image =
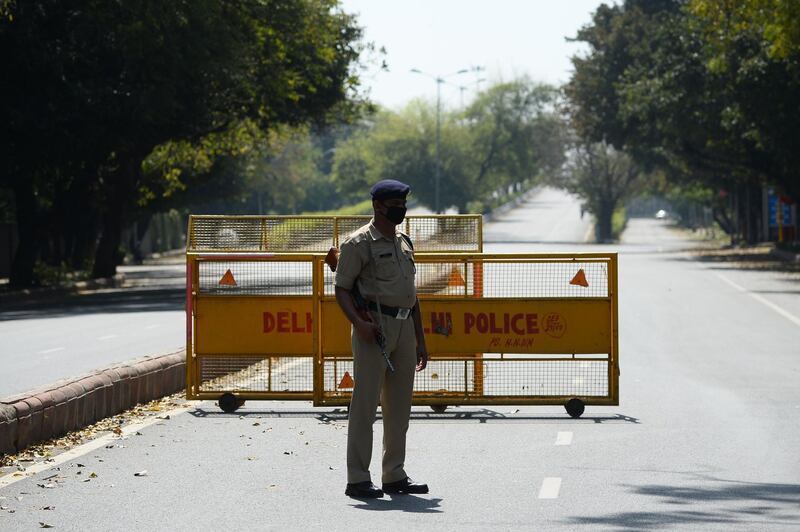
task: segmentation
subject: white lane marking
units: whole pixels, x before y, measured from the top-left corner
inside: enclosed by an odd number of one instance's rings
[[[784,309],[763,297],[750,291],[724,276],[724,275],[714,272],[717,277],[734,288],[739,291],[745,293],[757,301],[761,303],[792,322],[796,325],[800,326],[800,319]]]
[[[558,431],[555,445],[559,446],[566,445],[571,445],[573,438],[573,432],[569,431],[562,431],[564,432]]]
[[[115,338],[117,337],[117,335],[111,334],[112,335],[107,335],[95,338],[97,339],[95,340],[102,341],[103,341]]]
[[[548,477],[543,480],[542,485],[539,492],[538,499],[554,499],[558,498],[559,493],[562,479],[559,477]]]
[[[122,428],[122,435],[118,436],[112,433],[99,437],[53,457],[52,461],[46,462],[40,462],[26,468],[25,472],[16,472],[0,477],[0,489],[58,466],[66,462],[84,455],[104,446],[122,439],[142,429],[161,421],[167,414],[171,418],[195,407],[200,401],[191,401],[185,406],[163,412],[159,415],[146,420],[128,425]]]
[[[38,354],[47,354],[65,350],[65,347],[55,347],[57,348],[53,348],[45,350],[39,351]]]
[[[146,330],[149,330],[154,329],[160,327],[160,324],[153,324],[145,327]]]

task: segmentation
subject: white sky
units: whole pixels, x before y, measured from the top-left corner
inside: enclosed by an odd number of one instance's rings
[[[442,105],[460,106],[461,93],[457,85],[468,85],[463,98],[467,103],[473,94],[479,77],[488,78],[479,85],[486,89],[487,83],[527,75],[536,81],[560,84],[569,79],[571,70],[570,56],[584,49],[581,44],[565,42],[565,37],[574,37],[580,27],[590,21],[592,13],[604,0],[339,0],[345,12],[358,14],[359,25],[365,28],[365,40],[386,48],[389,71],[385,72],[372,68],[361,76],[363,86],[370,89],[370,97],[379,104],[396,109],[416,97],[435,98],[436,84],[433,79],[409,72],[413,67],[436,76],[476,66],[486,67],[480,74],[472,72],[447,78],[449,83],[442,86]]]

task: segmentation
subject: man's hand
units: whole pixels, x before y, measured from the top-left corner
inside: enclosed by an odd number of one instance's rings
[[[417,360],[416,371],[418,372],[423,370],[427,367],[428,359],[428,354],[426,346],[417,346]]]
[[[361,340],[369,344],[376,342],[376,337],[380,332],[380,328],[368,313],[367,313],[364,318],[357,319],[354,323],[354,327]]]

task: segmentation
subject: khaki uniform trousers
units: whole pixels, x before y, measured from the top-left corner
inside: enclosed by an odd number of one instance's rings
[[[416,338],[412,318],[401,320],[386,316],[379,322],[377,312],[372,312],[372,318],[382,324],[387,350],[395,370],[394,374],[390,371],[376,342],[365,343],[356,332],[352,330],[352,347],[354,358],[354,387],[349,412],[347,455],[348,484],[371,480],[369,469],[372,455],[373,439],[373,427],[379,400],[382,408],[383,430],[382,483],[393,482],[407,478],[404,468],[406,445],[406,435],[409,424],[416,362]]]

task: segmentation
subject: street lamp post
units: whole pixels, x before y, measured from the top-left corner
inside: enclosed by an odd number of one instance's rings
[[[441,107],[441,85],[445,83],[445,79],[452,76],[468,73],[470,69],[462,69],[449,74],[436,76],[422,71],[413,67],[410,72],[425,76],[434,79],[437,85],[436,118],[435,162],[434,184],[435,188],[434,208],[437,215],[440,211],[440,147]]]

